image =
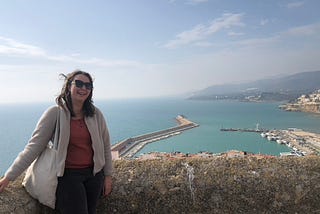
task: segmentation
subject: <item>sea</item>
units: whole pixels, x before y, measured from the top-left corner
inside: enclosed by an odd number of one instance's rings
[[[241,128],[254,129],[257,127],[263,129],[279,129],[298,128],[308,131],[320,133],[320,116],[316,114],[297,112],[289,112],[281,110],[278,106],[283,103],[275,102],[265,102],[259,103],[231,101],[202,101],[179,98],[146,98],[144,99],[129,99],[99,100],[95,101],[95,105],[102,111],[106,119],[111,139],[111,143],[114,144],[125,139],[136,136],[173,127],[177,125],[175,117],[179,115],[183,115],[190,120],[198,124],[199,127],[188,130],[178,135],[159,141],[149,144],[140,151],[137,155],[150,152],[173,152],[192,153],[205,152],[220,153],[232,150],[246,151],[251,153],[271,155],[279,156],[280,152],[290,151],[287,146],[278,144],[261,137],[259,133],[249,132],[228,132],[220,131],[221,128]],[[1,126],[0,133],[0,175],[3,175],[18,154],[24,147],[27,143],[36,125],[39,118],[46,109],[55,103],[12,104],[0,104],[0,122]]]

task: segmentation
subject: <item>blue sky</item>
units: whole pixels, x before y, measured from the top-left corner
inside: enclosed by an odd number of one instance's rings
[[[0,103],[52,101],[59,92],[62,82],[58,77],[59,73],[68,73],[76,69],[80,69],[90,72],[94,78],[94,99],[150,97],[187,94],[214,85],[244,82],[258,79],[309,71],[320,70],[320,1],[316,0],[289,1],[285,0],[242,0],[78,0],[2,0],[0,10],[0,72],[3,91],[0,96]]]

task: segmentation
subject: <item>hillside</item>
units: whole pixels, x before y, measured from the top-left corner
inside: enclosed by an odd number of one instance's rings
[[[313,71],[311,72],[304,72],[286,76],[285,77],[277,78],[264,79],[246,83],[239,84],[235,84],[215,85],[202,90],[196,92],[187,99],[200,100],[230,99],[254,101],[266,101],[270,100],[279,101],[292,100],[297,98],[302,94],[306,94],[314,91],[320,88],[320,71]]]

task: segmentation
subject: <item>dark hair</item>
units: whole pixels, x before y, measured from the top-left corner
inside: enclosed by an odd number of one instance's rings
[[[56,103],[60,106],[64,108],[65,108],[64,103],[67,107],[71,114],[71,116],[75,116],[72,105],[72,101],[70,91],[70,86],[75,76],[82,74],[88,77],[90,82],[93,83],[93,80],[90,74],[84,71],[79,70],[75,70],[75,71],[66,75],[62,74],[59,75],[64,78],[64,83],[60,94],[56,99]],[[84,115],[88,117],[93,116],[95,112],[95,108],[93,104],[92,96],[93,92],[92,88],[88,97],[85,101],[83,107]]]

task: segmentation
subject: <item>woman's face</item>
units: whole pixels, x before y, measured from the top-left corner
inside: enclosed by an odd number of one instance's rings
[[[90,94],[92,89],[92,84],[87,76],[82,74],[78,74],[80,75],[76,75],[71,83],[70,89],[71,97],[72,100],[75,104],[75,102],[79,102],[84,103]]]

